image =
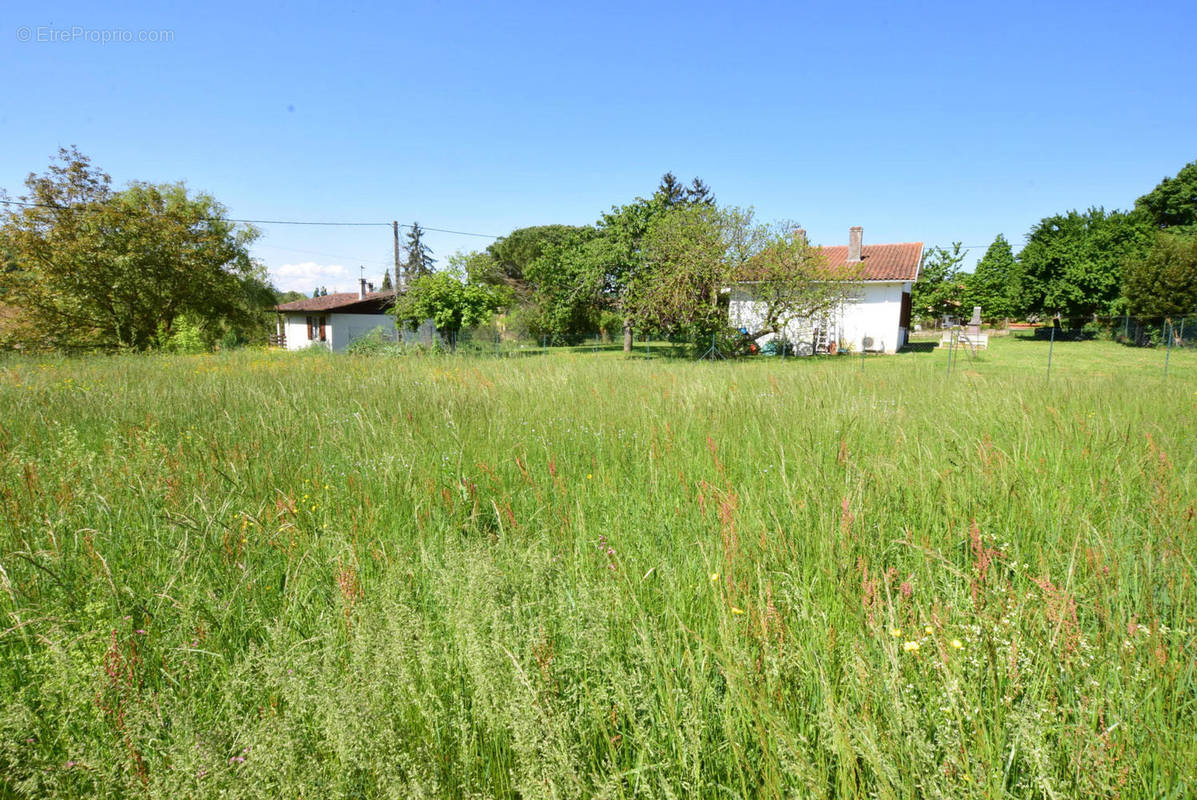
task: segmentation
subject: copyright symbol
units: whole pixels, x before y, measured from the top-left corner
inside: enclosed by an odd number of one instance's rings
[[[16,35],[17,40],[21,42],[27,42],[31,40],[32,36],[32,32],[30,28],[26,26],[17,28]]]

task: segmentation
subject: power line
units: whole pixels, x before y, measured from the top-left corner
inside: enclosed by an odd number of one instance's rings
[[[321,226],[332,227],[391,227],[391,222],[318,221],[308,220],[284,220],[250,219],[223,217],[210,217],[205,219],[212,221],[223,221],[246,224],[269,225]],[[500,236],[481,233],[421,226],[423,230],[458,235],[492,239],[502,238]],[[27,207],[47,208],[57,210],[65,210],[69,207],[50,204],[36,203],[8,200],[0,200],[3,204]],[[414,226],[400,223],[400,227],[409,229]]]

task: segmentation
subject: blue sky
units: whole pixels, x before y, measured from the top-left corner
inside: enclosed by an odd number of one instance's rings
[[[1000,232],[1017,244],[1042,216],[1092,205],[1121,209],[1197,156],[1196,5],[1190,2],[1127,3],[675,3],[488,3],[266,4],[8,3],[0,13],[0,185],[17,195],[28,172],[42,172],[59,146],[76,145],[117,180],[184,181],[214,195],[240,218],[400,222],[494,235],[532,224],[593,222],[606,208],[650,193],[664,171],[708,181],[721,203],[754,206],[760,218],[797,220],[822,244],[844,243],[849,225],[863,225],[866,242],[917,241],[985,246]],[[255,252],[282,288],[350,288],[362,264],[376,281],[391,260],[390,229],[264,226]],[[487,239],[430,233],[436,255],[485,246]],[[170,31],[169,42],[88,41],[108,31]]]

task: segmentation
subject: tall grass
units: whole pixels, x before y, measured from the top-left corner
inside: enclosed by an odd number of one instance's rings
[[[1046,344],[1005,341],[947,376],[945,354],[702,364],[572,354],[512,359],[379,359],[272,353],[0,362],[0,606],[0,796],[436,797],[1181,797],[1197,792],[1197,678],[1194,674],[1197,356],[1178,351],[1164,381],[1152,355],[1103,343],[1057,345],[1051,381],[1045,381]]]

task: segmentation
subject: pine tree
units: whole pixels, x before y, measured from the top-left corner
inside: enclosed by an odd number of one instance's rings
[[[381,291],[385,292],[393,290],[393,285],[390,270],[384,271],[384,277],[381,284]]]
[[[666,172],[662,177],[657,193],[662,197],[664,205],[668,207],[684,203],[686,200],[686,189],[672,172]]]
[[[690,185],[686,190],[686,203],[690,205],[703,205],[714,206],[716,203],[715,198],[708,185],[696,176]]]
[[[405,282],[408,286],[415,279],[432,273],[436,259],[432,257],[432,251],[423,241],[424,230],[419,226],[418,222],[413,222],[408,231],[406,247],[407,259],[404,265]]]

